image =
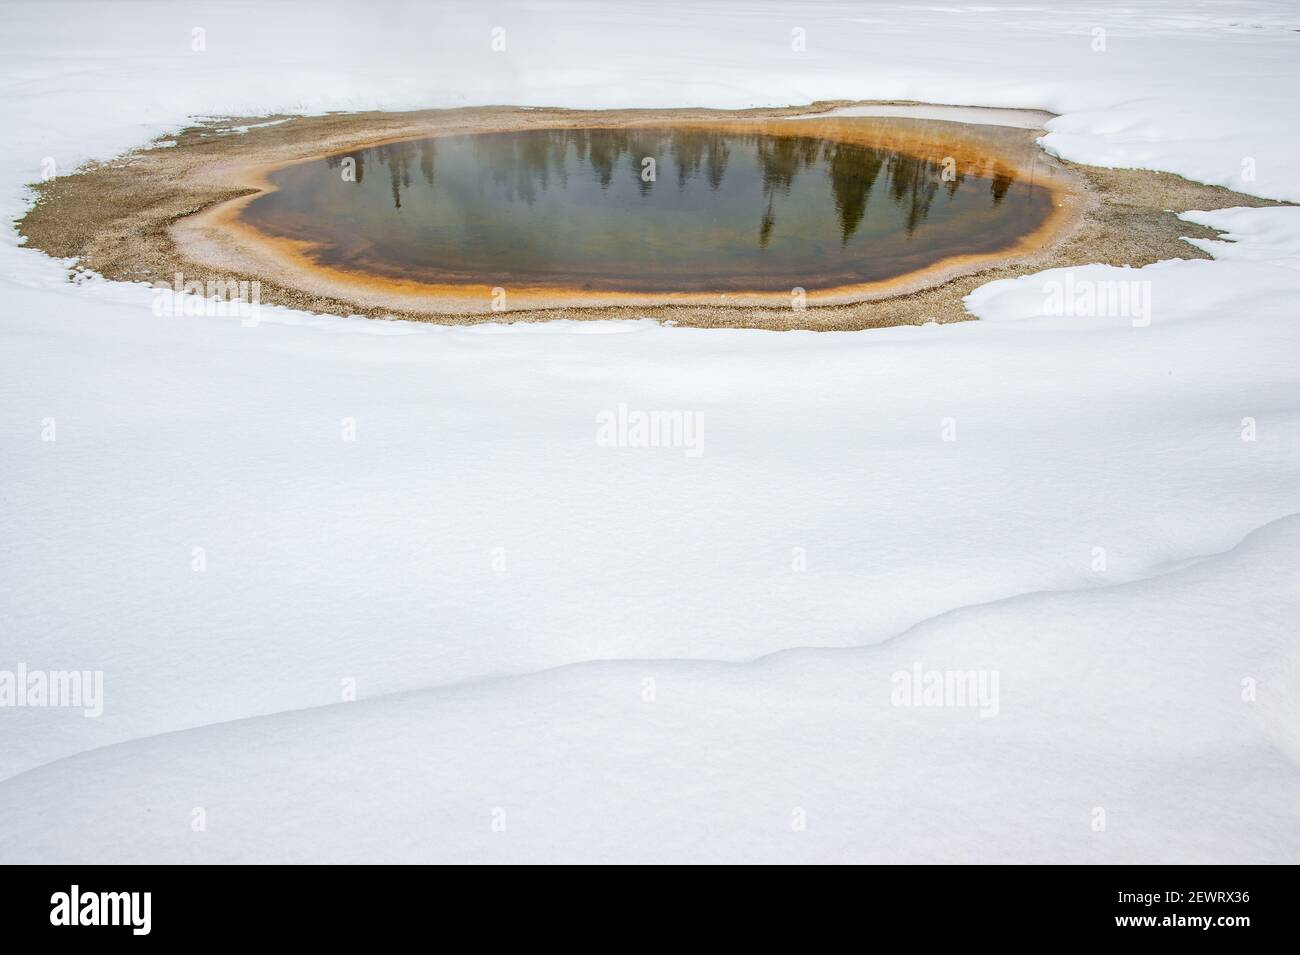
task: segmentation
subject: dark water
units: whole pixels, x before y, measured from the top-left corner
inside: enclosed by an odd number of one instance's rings
[[[445,137],[385,145],[286,168],[272,175],[280,190],[258,198],[245,211],[246,220],[268,234],[317,243],[315,258],[322,264],[391,278],[497,286],[546,285],[629,292],[814,290],[891,278],[958,254],[995,252],[1041,225],[1053,207],[1049,191],[1000,172],[942,181],[943,157],[925,158],[807,136],[691,129],[534,130]],[[647,156],[655,160],[653,182],[643,176]]]

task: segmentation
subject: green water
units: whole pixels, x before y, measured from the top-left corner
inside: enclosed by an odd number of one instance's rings
[[[244,219],[269,234],[313,243],[319,264],[387,278],[497,286],[547,285],[605,291],[649,292],[814,290],[892,278],[958,254],[998,252],[1041,225],[1053,208],[1050,192],[1001,173],[985,178],[966,174],[944,182],[942,157],[926,158],[808,136],[691,129],[530,130],[440,137],[385,145],[288,167],[271,175],[278,190],[259,197],[245,209]]]

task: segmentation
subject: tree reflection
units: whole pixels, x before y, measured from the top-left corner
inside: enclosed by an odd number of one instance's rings
[[[842,245],[846,245],[864,218],[868,198],[887,157],[879,151],[848,144],[839,143],[826,147],[829,154],[829,170],[836,209],[840,220]]]
[[[942,158],[930,159],[880,148],[797,135],[776,135],[711,128],[644,129],[635,127],[541,130],[473,135],[473,161],[480,183],[490,183],[508,199],[531,205],[554,184],[567,185],[570,175],[587,176],[605,191],[618,179],[631,176],[642,199],[652,198],[658,176],[649,176],[645,158],[655,158],[655,171],[675,180],[678,193],[698,182],[717,192],[738,155],[752,156],[761,196],[758,244],[765,249],[776,233],[783,202],[799,201],[793,187],[807,169],[818,169],[829,179],[842,245],[848,245],[866,221],[873,189],[884,181],[884,196],[901,210],[909,237],[927,219],[941,183],[951,199],[967,180],[964,172],[944,180]],[[355,184],[362,184],[366,162],[387,168],[393,208],[401,210],[403,191],[410,188],[415,167],[426,186],[433,187],[436,179],[437,139],[384,144],[355,153]],[[1001,203],[1015,181],[1014,174],[1000,165],[978,171],[977,180],[988,180],[993,204]],[[332,169],[340,164],[342,156],[325,160]],[[748,188],[742,173],[739,188]]]
[[[725,134],[714,131],[679,129],[670,133],[670,151],[676,166],[679,192],[683,190],[690,181],[697,179],[702,171],[712,191],[716,191],[721,184],[730,154],[730,149]]]

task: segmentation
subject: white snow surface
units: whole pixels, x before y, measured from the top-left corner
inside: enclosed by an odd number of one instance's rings
[[[966,300],[981,322],[832,334],[679,329],[644,321],[451,328],[315,316],[267,307],[257,328],[226,317],[155,318],[144,285],[67,280],[66,265],[20,246],[11,230],[0,241],[0,669],[102,670],[104,715],[68,708],[0,707],[0,861],[809,861],[1298,862],[1300,851],[1300,208],[1241,209],[1185,214],[1225,236],[1195,243],[1215,257],[1127,269],[1092,266],[986,284]],[[1075,162],[1162,169],[1266,197],[1300,201],[1300,9],[1290,2],[1000,5],[756,4],[10,4],[0,36],[0,203],[20,217],[47,156],[64,172],[178,130],[193,116],[488,104],[737,107],[865,98],[1052,110],[1043,146]],[[596,416],[617,406],[698,414],[704,449],[598,447]],[[915,668],[997,673],[997,708],[894,706],[895,673]],[[1149,283],[1152,321],[1046,314],[1047,288],[1069,281]],[[489,51],[494,26],[506,28],[507,51]],[[807,52],[791,51],[792,29],[806,29]],[[192,28],[206,30],[206,52],[191,51]]]

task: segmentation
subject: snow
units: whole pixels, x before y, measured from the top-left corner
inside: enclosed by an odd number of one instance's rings
[[[677,661],[607,661],[318,709],[290,711],[97,749],[68,764],[51,764],[6,782],[0,824],[26,856],[64,862],[84,859],[89,837],[98,856],[124,862],[258,861],[709,861],[1040,862],[1247,862],[1287,858],[1295,829],[1294,772],[1296,712],[1241,705],[1232,674],[1267,673],[1278,683],[1262,696],[1275,702],[1296,668],[1294,561],[1300,518],[1266,524],[1233,549],[1165,575],[1092,591],[1022,595],[941,616],[877,648],[790,651],[745,665]],[[890,673],[918,661],[930,666],[998,665],[1004,689],[1000,714],[986,721],[973,711],[891,707]],[[1260,596],[1255,626],[1243,633],[1238,609],[1243,592]],[[195,807],[207,810],[208,831],[196,835],[185,825]],[[1105,833],[1090,830],[1091,812],[1099,804],[1107,810]],[[645,677],[656,679],[656,702],[640,698]],[[29,828],[30,806],[43,806],[40,827]],[[807,830],[790,827],[799,809],[807,812]]]
[[[642,321],[450,328],[320,317],[265,307],[257,328],[226,317],[155,318],[145,286],[66,280],[66,267],[6,237],[0,248],[1,668],[103,671],[104,715],[68,708],[0,707],[0,861],[848,861],[1295,862],[1300,856],[1300,706],[1297,702],[1300,526],[1300,210],[1274,207],[1185,214],[1226,234],[1194,242],[1215,259],[1059,270],[982,286],[966,302],[980,323],[827,334],[679,329]],[[1005,7],[564,4],[550,7],[124,4],[8,6],[0,78],[0,203],[16,218],[47,156],[63,171],[177,131],[189,117],[476,104],[746,106],[867,98],[1054,111],[1043,145],[1073,161],[1163,169],[1261,196],[1300,200],[1300,122],[1289,99],[1300,78],[1300,16],[1290,4]],[[599,447],[597,415],[620,406],[698,415],[704,450]],[[997,674],[997,708],[895,706],[896,675],[914,670]],[[1138,283],[1150,314],[1049,314],[1052,289]],[[495,25],[507,27],[507,53],[487,49]],[[807,29],[807,53],[789,50],[793,28]],[[206,52],[191,52],[192,27],[206,29]]]

